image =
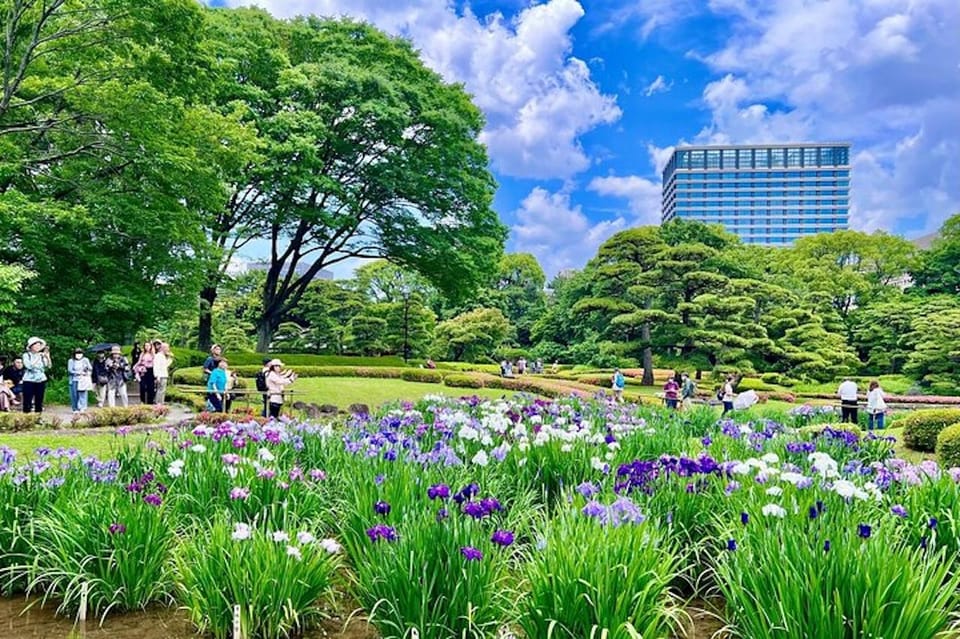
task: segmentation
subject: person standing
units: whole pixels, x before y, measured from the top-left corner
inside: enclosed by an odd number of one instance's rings
[[[212,371],[217,368],[218,362],[222,355],[222,349],[220,345],[215,344],[210,347],[210,353],[204,362],[203,367],[203,376],[204,380],[207,380]]]
[[[47,379],[46,370],[51,367],[51,361],[49,349],[45,341],[38,337],[31,337],[27,342],[26,352],[22,356],[24,371],[22,380],[23,396],[23,413],[35,412],[42,413]]]
[[[675,378],[671,376],[666,382],[663,388],[666,407],[670,409],[675,409],[678,407],[678,403],[680,387]]]
[[[696,394],[696,383],[689,377],[688,373],[684,372],[681,377],[681,398],[682,406],[685,411],[691,410],[693,406],[693,400]]]
[[[884,429],[885,425],[885,419],[886,405],[883,391],[878,382],[875,380],[870,382],[867,398],[868,424],[868,430],[879,429]]]
[[[838,388],[838,393],[841,403],[841,422],[858,424],[858,388],[856,382],[849,378],[845,378]]]
[[[142,353],[142,351],[139,341],[134,341],[131,353],[130,362],[134,363],[138,362]]]
[[[83,349],[76,348],[72,357],[67,363],[67,370],[69,378],[69,390],[73,414],[83,413],[87,408],[88,400],[88,392],[92,387],[92,377],[93,368],[90,362],[84,355]]]
[[[291,371],[282,371],[283,363],[278,359],[273,359],[268,364],[269,372],[267,377],[267,381],[269,397],[269,417],[275,419],[279,418],[284,400],[284,392],[285,388],[296,380],[296,374]]]
[[[169,377],[170,367],[174,359],[168,343],[156,341],[154,343],[155,353],[153,363],[153,372],[155,380],[155,395],[154,400],[157,405],[163,405],[165,401],[165,394],[167,387]]]
[[[151,405],[155,402],[156,386],[156,381],[154,373],[154,367],[155,351],[152,341],[145,342],[139,359],[134,366],[134,372],[136,373],[139,384],[139,393],[140,403],[146,405]]]
[[[255,377],[255,382],[256,390],[262,394],[262,417],[266,418],[269,414],[269,407],[267,378],[270,371],[270,358],[264,358],[262,361],[262,367]]]
[[[728,375],[722,388],[720,393],[723,406],[723,410],[721,418],[733,411],[734,405],[735,395],[733,387],[734,378],[733,375]]]
[[[619,368],[616,368],[612,377],[612,389],[614,396],[614,400],[623,403],[623,394],[625,387],[625,378]]]
[[[128,361],[123,355],[119,345],[114,345],[111,349],[111,355],[104,361],[104,366],[107,372],[107,402],[109,407],[115,407],[118,396],[122,406],[127,407],[129,403],[127,387],[127,382],[130,376],[130,369]]]
[[[220,413],[224,412],[225,403],[228,381],[228,376],[227,372],[228,362],[224,359],[220,359],[216,361],[216,366],[210,373],[207,382],[207,399],[208,405],[212,412]]]
[[[105,405],[107,397],[107,393],[109,382],[109,372],[106,366],[106,351],[98,351],[92,364],[93,370],[92,377],[94,382],[97,401],[97,405],[100,409]]]
[[[11,389],[15,396],[14,404],[22,402],[22,382],[25,371],[22,357],[18,357],[14,359],[12,364],[4,369],[2,375],[4,380],[12,383]]]

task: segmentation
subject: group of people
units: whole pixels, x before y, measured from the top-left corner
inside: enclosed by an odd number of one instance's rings
[[[692,408],[693,402],[696,395],[697,385],[687,372],[674,372],[663,385],[663,394],[664,402],[667,408],[688,410]],[[614,372],[611,379],[611,386],[615,401],[622,402],[626,383],[626,377],[618,367]]]
[[[544,363],[539,359],[533,362],[528,363],[526,359],[521,357],[515,362],[505,359],[500,362],[500,373],[502,377],[511,378],[517,375],[532,374],[544,374]],[[556,361],[551,368],[554,374],[559,370],[559,365]]]
[[[866,401],[866,407],[868,419],[868,430],[883,429],[885,425],[885,416],[887,408],[883,391],[878,381],[874,380],[869,383]],[[859,415],[859,389],[857,383],[850,378],[846,378],[839,386],[838,393],[841,403],[841,422],[857,424]]]
[[[229,412],[234,398],[238,393],[236,391],[238,376],[229,370],[229,362],[223,355],[221,346],[214,343],[203,365],[203,373],[206,385],[206,409],[211,412]],[[295,381],[297,377],[293,371],[284,369],[283,361],[275,358],[264,358],[262,368],[255,377],[256,391],[262,394],[263,405],[261,415],[265,417],[279,418],[287,391],[287,387]]]
[[[96,352],[92,362],[83,348],[75,348],[65,365],[72,412],[76,414],[84,413],[89,407],[89,393],[94,391],[98,407],[129,406],[127,386],[132,379],[138,383],[141,404],[164,404],[170,372],[174,358],[167,343],[156,340],[143,345],[135,344],[130,361],[124,356],[119,345],[106,345]],[[25,413],[42,413],[49,373],[53,367],[49,346],[42,338],[32,337],[27,341],[25,352],[6,366],[4,361],[0,361],[0,411],[9,411],[19,407]]]

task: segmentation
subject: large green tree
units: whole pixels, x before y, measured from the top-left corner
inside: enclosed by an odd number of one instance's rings
[[[934,295],[942,293],[956,295],[960,295],[960,213],[948,219],[943,225],[929,250],[922,253],[912,271],[913,284],[924,293]]]
[[[463,296],[489,276],[501,254],[506,231],[491,208],[494,185],[484,148],[477,139],[483,123],[480,113],[460,86],[444,83],[438,74],[426,68],[410,44],[361,23],[307,18],[281,22],[255,10],[219,11],[208,36],[227,59],[220,109],[244,113],[244,120],[257,128],[261,156],[238,173],[228,206],[209,229],[225,260],[232,248],[255,237],[268,243],[270,254],[258,331],[258,348],[268,349],[274,330],[295,307],[321,269],[352,258],[384,258],[418,272],[451,297]],[[224,264],[209,273],[205,299],[209,303]],[[252,51],[255,64],[244,66]]]

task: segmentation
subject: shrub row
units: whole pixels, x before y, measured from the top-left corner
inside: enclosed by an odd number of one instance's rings
[[[909,404],[923,404],[948,406],[955,405],[960,406],[960,396],[913,395],[897,395],[885,394],[885,399],[887,403]],[[837,393],[809,393],[799,392],[795,395],[807,399],[819,399],[838,400]],[[861,393],[860,400],[866,401],[866,395]]]
[[[898,421],[904,428],[904,443],[910,449],[923,452],[933,452],[937,449],[938,436],[945,428],[960,421],[960,409],[930,409],[928,410],[918,410]]]
[[[52,429],[67,428],[92,428],[115,427],[151,423],[166,415],[169,410],[167,406],[133,406],[97,409],[83,414],[77,414],[65,419],[56,415],[31,413],[27,414],[14,412],[8,413],[0,413],[0,431],[13,432],[44,428]]]
[[[298,376],[307,378],[314,377],[346,377],[389,378],[400,379],[405,371],[415,371],[431,373],[438,373],[424,369],[414,369],[399,367],[369,367],[347,366],[290,366],[289,369],[295,371]],[[202,368],[197,367],[176,370],[173,374],[173,383],[195,386],[201,386],[205,384]],[[231,366],[231,371],[236,373],[242,379],[252,379],[261,370],[262,366],[258,365]],[[241,382],[240,387],[245,386]]]

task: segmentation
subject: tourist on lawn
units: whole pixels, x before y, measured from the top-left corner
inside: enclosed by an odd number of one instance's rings
[[[623,395],[625,387],[625,378],[619,368],[616,368],[612,377],[612,389],[614,396],[614,400],[618,402],[624,402]]]
[[[104,406],[107,400],[107,395],[109,384],[109,371],[106,365],[107,356],[105,351],[99,351],[96,355],[92,364],[93,370],[92,377],[95,384],[95,389],[97,400],[97,406],[101,408]]]
[[[696,384],[685,371],[681,377],[681,389],[680,394],[683,410],[691,410],[693,406],[693,401],[696,394]]]
[[[838,389],[838,393],[841,403],[841,423],[858,423],[858,388],[856,382],[847,377],[840,385]]]
[[[229,379],[227,370],[228,366],[227,360],[221,359],[216,360],[216,367],[211,371],[207,380],[207,407],[210,412],[220,413],[224,412],[225,402]]]
[[[269,408],[269,417],[276,419],[279,418],[284,400],[284,392],[285,388],[296,380],[296,374],[292,371],[282,371],[283,363],[278,359],[273,359],[267,364],[270,371],[267,377]]]
[[[154,344],[155,353],[153,363],[153,373],[155,380],[155,403],[158,405],[163,405],[165,401],[165,394],[168,382],[170,369],[174,359],[168,343],[157,340]]]
[[[72,357],[67,363],[67,370],[69,378],[69,390],[72,412],[76,414],[86,411],[88,404],[88,392],[93,389],[92,375],[93,371],[92,365],[85,355],[82,348],[76,348]]]
[[[24,369],[22,381],[23,397],[23,413],[35,412],[42,413],[47,379],[46,370],[52,366],[49,348],[44,340],[38,337],[31,337],[27,342],[26,352],[21,357]]]
[[[867,398],[868,426],[868,430],[879,429],[884,429],[886,406],[883,390],[880,386],[878,381],[875,380],[870,382]]]
[[[733,389],[734,379],[734,375],[728,375],[721,390],[720,396],[723,406],[723,410],[721,418],[733,411],[734,407],[735,394]]]
[[[127,383],[131,375],[129,363],[122,353],[119,345],[114,345],[111,349],[109,357],[103,362],[107,372],[107,405],[112,408],[116,406],[118,399],[121,406],[127,407],[129,403],[127,387]]]
[[[262,417],[268,417],[269,411],[269,407],[267,378],[270,372],[270,366],[271,358],[264,358],[262,361],[262,367],[255,377],[255,386],[257,391],[262,393]]]
[[[527,363],[525,358],[520,358],[517,363],[517,370],[519,375],[524,375],[526,372]]]
[[[152,342],[148,341],[143,344],[143,349],[139,358],[134,366],[134,370],[139,384],[139,396],[141,404],[151,405],[155,402],[156,386],[156,380],[154,372],[155,349]]]
[[[22,357],[18,357],[13,360],[13,364],[3,369],[2,376],[5,381],[13,382],[11,389],[15,396],[15,403],[19,404],[22,400],[22,381],[25,371],[23,365]]]
[[[663,388],[666,407],[672,409],[676,409],[678,406],[680,387],[675,378],[671,376],[665,383]]]
[[[203,378],[206,380],[210,374],[217,366],[217,361],[222,357],[222,349],[220,345],[215,344],[210,347],[210,354],[203,363]]]

